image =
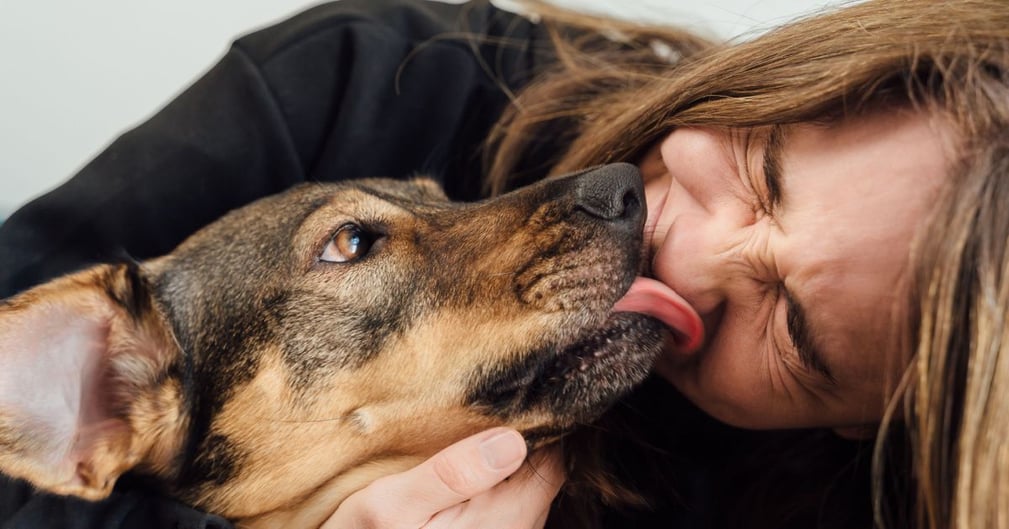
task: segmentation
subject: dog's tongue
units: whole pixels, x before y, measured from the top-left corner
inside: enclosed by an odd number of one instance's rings
[[[643,277],[637,277],[623,297],[613,306],[613,312],[632,312],[644,314],[656,318],[674,331],[677,348],[685,352],[693,351],[699,346],[703,338],[703,325],[697,312],[681,297],[660,281]]]

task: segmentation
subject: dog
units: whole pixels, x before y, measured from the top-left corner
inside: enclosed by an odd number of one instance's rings
[[[305,184],[231,212],[188,238],[170,254],[147,261],[104,264],[59,278],[18,295],[0,304],[0,472],[23,479],[46,491],[96,500],[106,497],[122,474],[144,475],[180,501],[251,527],[319,527],[344,498],[382,476],[406,470],[458,439],[499,424],[519,429],[533,448],[556,441],[577,426],[590,421],[646,377],[667,332],[658,321],[642,314],[612,310],[643,269],[642,231],[646,208],[640,175],[634,165],[618,164],[552,179],[479,203],[451,203],[433,180],[364,179],[331,184]]]

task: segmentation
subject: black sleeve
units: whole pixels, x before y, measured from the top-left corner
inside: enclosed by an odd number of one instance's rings
[[[0,299],[47,279],[90,264],[127,257],[143,259],[165,254],[190,234],[227,211],[306,180],[330,181],[365,176],[401,177],[425,171],[441,177],[453,198],[475,198],[479,185],[477,148],[508,100],[502,87],[516,88],[534,68],[536,26],[482,1],[459,5],[413,0],[343,0],[311,9],[280,24],[239,39],[209,72],[145,123],[123,134],[65,184],[18,210],[0,228]],[[504,35],[509,44],[495,46]]]
[[[120,529],[130,528],[159,529],[232,529],[232,524],[220,517],[200,512],[167,498],[137,490],[115,490],[110,498],[99,502],[88,502],[81,499],[44,494],[33,494],[29,486],[21,482],[10,480],[0,474],[0,529]]]
[[[478,191],[479,145],[508,100],[503,86],[513,90],[530,75],[539,60],[537,28],[520,18],[492,7],[486,0],[457,5],[415,0],[343,0],[311,9],[277,25],[239,39],[213,68],[146,122],[124,133],[65,184],[21,208],[0,227],[0,300],[47,279],[95,263],[127,257],[142,259],[165,254],[190,234],[233,208],[307,180],[328,181],[367,176],[405,177],[420,172],[434,173],[454,198],[475,198]],[[51,527],[97,528],[226,527],[226,522],[128,487],[118,487],[113,498],[96,504],[31,492],[26,484],[0,477],[0,528]]]

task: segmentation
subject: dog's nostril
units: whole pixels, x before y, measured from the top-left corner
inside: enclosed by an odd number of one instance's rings
[[[579,177],[576,182],[576,195],[575,204],[577,208],[594,217],[604,220],[615,220],[637,216],[642,210],[643,185],[637,168],[629,164],[612,164],[589,171]]]
[[[638,213],[641,207],[641,200],[636,191],[629,191],[624,195],[623,202],[623,216],[629,216]]]

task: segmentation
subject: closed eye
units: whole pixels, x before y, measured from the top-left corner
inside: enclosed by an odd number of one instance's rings
[[[836,385],[836,380],[831,369],[825,361],[825,357],[817,346],[805,316],[805,311],[801,305],[782,284],[781,290],[786,302],[787,326],[788,334],[793,346],[797,352],[800,362],[807,370],[818,374],[826,381],[832,385]]]

